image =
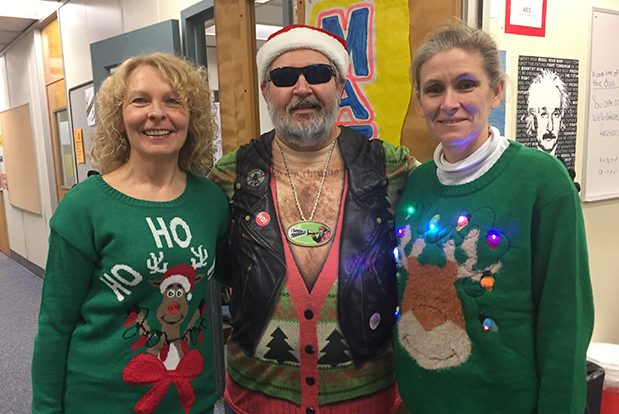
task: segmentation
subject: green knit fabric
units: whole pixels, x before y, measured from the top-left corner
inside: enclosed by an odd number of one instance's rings
[[[584,227],[579,197],[565,169],[554,157],[510,140],[510,145],[491,169],[478,179],[462,185],[446,186],[439,183],[434,162],[427,162],[413,171],[396,210],[396,225],[399,238],[399,281],[400,313],[395,344],[397,374],[399,390],[411,414],[471,414],[486,413],[517,414],[583,414],[585,404],[585,355],[592,331],[593,310]]]
[[[383,145],[385,152],[386,175],[389,180],[389,185],[387,189],[387,196],[391,206],[393,208],[405,183],[406,178],[409,172],[419,164],[417,160],[409,154],[408,149],[403,146],[396,147],[387,142],[383,141]],[[218,160],[209,174],[209,178],[216,182],[223,189],[227,196],[231,199],[234,191],[234,184],[236,180],[236,169],[237,149],[226,154]]]
[[[301,406],[301,391],[300,356],[303,346],[299,338],[299,328],[294,303],[287,287],[283,286],[268,325],[257,346],[256,355],[250,355],[232,341],[228,345],[227,363],[229,376],[239,385],[250,390],[261,392],[268,396],[287,400]],[[389,387],[394,381],[392,348],[385,349],[378,357],[366,362],[360,367],[355,366],[349,356],[348,346],[337,322],[337,280],[330,290],[318,318],[319,357],[318,361],[319,383],[318,400],[320,406],[364,397]]]
[[[229,223],[228,203],[222,190],[206,179],[188,173],[186,189],[177,199],[167,202],[148,202],[129,197],[112,188],[99,176],[93,176],[71,189],[61,202],[51,220],[50,245],[45,273],[38,332],[36,337],[32,371],[33,391],[33,413],[95,414],[132,413],[136,404],[170,369],[180,370],[185,362],[173,363],[175,345],[158,351],[153,350],[166,339],[186,338],[184,353],[203,361],[203,368],[187,377],[197,398],[189,413],[210,413],[216,398],[214,375],[214,348],[208,314],[207,292],[208,278],[212,276],[218,240],[223,240]],[[162,293],[159,287],[164,271],[178,265],[194,265],[197,280],[188,292],[173,285]],[[152,403],[155,413],[184,413],[176,385],[171,382],[159,403]],[[123,381],[123,374],[132,358],[145,355],[149,350],[160,369],[149,370],[143,366],[137,366],[132,380]],[[177,319],[164,325],[164,294],[183,306],[171,311]],[[171,335],[174,326],[178,327],[178,334]],[[185,369],[189,372],[196,367],[195,363]],[[171,365],[161,370],[163,361]]]

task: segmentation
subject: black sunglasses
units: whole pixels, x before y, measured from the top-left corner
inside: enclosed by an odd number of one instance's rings
[[[302,67],[280,67],[270,71],[268,79],[277,87],[289,87],[296,84],[301,73],[308,83],[314,85],[328,82],[335,74],[335,70],[331,65],[325,64],[315,64]]]

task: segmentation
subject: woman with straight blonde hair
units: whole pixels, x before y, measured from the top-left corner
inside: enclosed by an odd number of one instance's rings
[[[433,159],[413,170],[396,209],[400,304],[395,347],[398,387],[407,408],[411,413],[454,414],[582,414],[585,408],[586,374],[586,352],[593,326],[593,307],[584,224],[578,192],[564,165],[548,153],[526,147],[501,135],[489,122],[489,112],[501,102],[504,84],[495,41],[484,31],[457,23],[441,27],[418,48],[412,63],[417,106],[437,144]]]

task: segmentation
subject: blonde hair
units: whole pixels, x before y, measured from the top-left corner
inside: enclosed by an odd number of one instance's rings
[[[208,86],[207,70],[203,67],[197,68],[188,60],[168,53],[156,52],[132,57],[124,61],[103,83],[97,94],[96,105],[96,128],[92,144],[91,153],[93,164],[103,174],[113,171],[128,160],[130,152],[129,142],[125,134],[120,132],[123,124],[122,112],[128,77],[136,68],[146,65],[152,66],[159,70],[162,76],[179,96],[184,107],[189,112],[189,125],[187,139],[180,152],[178,164],[181,171],[190,171],[200,174],[206,174],[212,165],[213,159],[213,139],[215,135],[211,93]]]

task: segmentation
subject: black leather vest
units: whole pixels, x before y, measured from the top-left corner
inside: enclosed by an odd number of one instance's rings
[[[357,364],[375,356],[390,343],[395,320],[397,301],[395,260],[393,254],[396,243],[393,227],[393,216],[388,210],[385,157],[382,141],[370,140],[343,126],[338,143],[348,176],[348,190],[346,196],[341,236],[338,288],[338,320],[350,350],[353,361]],[[270,317],[286,274],[286,268],[281,233],[274,206],[274,198],[270,188],[270,168],[274,130],[239,148],[237,155],[237,179],[231,205],[232,217],[229,245],[232,273],[233,296],[230,306],[233,330],[231,339],[252,354]],[[259,226],[255,217],[262,212],[268,213],[271,220],[267,226]]]

